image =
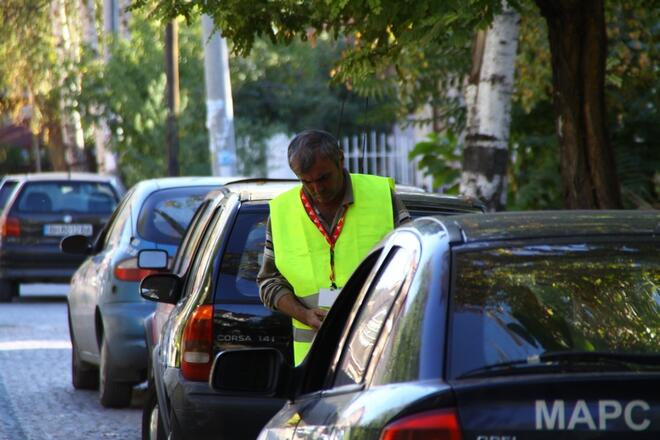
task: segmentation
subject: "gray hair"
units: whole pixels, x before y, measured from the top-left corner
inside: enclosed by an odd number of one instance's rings
[[[288,147],[288,157],[289,165],[296,174],[304,173],[312,167],[318,155],[329,159],[338,165],[343,157],[343,152],[336,138],[331,134],[322,130],[311,129],[303,131],[297,134],[290,143]]]

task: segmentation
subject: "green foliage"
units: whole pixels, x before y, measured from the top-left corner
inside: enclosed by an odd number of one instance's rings
[[[409,159],[420,157],[419,167],[423,170],[425,174],[433,177],[433,187],[438,189],[443,193],[457,195],[459,190],[461,169],[461,149],[458,143],[458,139],[450,129],[442,135],[435,133],[428,134],[427,140],[416,144],[409,154]]]
[[[47,141],[47,129],[49,120],[57,119],[59,111],[57,106],[52,106],[54,96],[59,96],[59,80],[64,68],[55,55],[55,51],[49,2],[41,0],[2,0],[0,11],[0,28],[3,32],[0,41],[0,114],[9,115],[15,121],[20,122],[23,117],[22,113],[26,106],[31,110],[30,127],[34,133],[42,132]],[[74,2],[68,1],[69,6]]]
[[[100,61],[93,62],[84,80],[82,97],[85,119],[90,127],[92,120],[101,116],[107,120],[112,133],[112,147],[119,157],[118,167],[127,185],[131,185],[144,178],[159,177],[167,174],[167,154],[165,140],[165,125],[167,114],[165,103],[166,80],[163,66],[164,62],[162,38],[163,30],[157,22],[150,22],[136,14],[132,18],[130,40],[117,39],[109,41],[111,56],[107,63]],[[179,155],[181,175],[202,175],[210,172],[205,121],[203,78],[201,39],[199,26],[185,26],[180,29],[179,41],[180,99],[180,116],[178,120],[180,150]]]
[[[621,183],[624,206],[630,208],[660,208],[660,149],[657,144],[660,137],[660,84],[657,61],[660,57],[660,25],[656,9],[641,8],[636,2],[622,1],[608,7],[608,23],[609,49],[606,93],[610,119],[611,135],[615,149],[618,175]]]
[[[507,208],[514,210],[539,209],[563,209],[563,196],[561,190],[561,175],[559,163],[559,147],[557,139],[554,133],[554,120],[552,116],[552,103],[547,99],[538,101],[528,112],[519,101],[512,106],[512,118],[509,149],[508,189]]]

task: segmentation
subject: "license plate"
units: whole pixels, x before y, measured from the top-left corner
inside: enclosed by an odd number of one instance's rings
[[[93,226],[90,224],[48,224],[44,226],[44,236],[56,236],[60,237],[64,236],[77,235],[91,236],[93,233]]]

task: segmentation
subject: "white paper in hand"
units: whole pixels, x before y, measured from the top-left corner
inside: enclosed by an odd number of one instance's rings
[[[331,307],[334,302],[339,294],[341,290],[339,289],[320,289],[319,294],[319,307],[327,307],[327,308]]]

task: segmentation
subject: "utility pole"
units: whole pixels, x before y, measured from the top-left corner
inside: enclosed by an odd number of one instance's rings
[[[202,15],[202,29],[205,59],[205,79],[207,99],[207,119],[206,123],[209,134],[209,145],[212,174],[216,176],[236,176],[236,151],[234,127],[233,106],[228,56],[226,41],[221,36],[219,32],[214,32],[215,26],[211,18],[207,15]]]
[[[166,139],[168,163],[168,176],[179,176],[179,170],[178,154],[179,148],[177,119],[179,114],[179,83],[178,60],[178,28],[176,20],[172,20],[166,25],[165,36],[165,65],[167,81],[167,104],[168,112],[166,126]]]

